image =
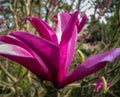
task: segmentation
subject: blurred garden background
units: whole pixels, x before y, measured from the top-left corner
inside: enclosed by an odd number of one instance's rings
[[[120,0],[0,0],[0,35],[5,35],[13,31],[17,30],[21,30],[33,33],[37,33],[36,29],[27,21],[27,17],[36,16],[42,19],[47,22],[54,28],[55,28],[54,18],[57,13],[60,12],[64,11],[71,12],[75,10],[79,10],[79,18],[81,18],[82,13],[85,12],[88,16],[86,24],[84,28],[80,33],[78,36],[78,41],[76,46],[76,50],[75,54],[74,59],[71,65],[71,69],[73,69],[76,65],[81,63],[87,58],[90,56],[95,55],[114,48],[119,47],[120,47]],[[51,84],[49,82],[43,81],[37,77],[25,68],[19,64],[0,56],[0,97],[120,97],[120,59],[118,58],[115,62],[111,63],[108,65],[103,69],[98,72],[91,75],[79,81],[69,85],[59,90],[53,88]],[[105,93],[105,89],[102,89],[98,92],[96,92],[96,87],[92,84],[101,78],[102,77],[103,75],[106,81],[111,83],[111,86],[109,88]],[[58,92],[59,93],[55,94],[57,90]]]

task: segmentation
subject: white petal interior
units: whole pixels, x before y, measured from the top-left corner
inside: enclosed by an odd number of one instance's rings
[[[61,22],[60,13],[58,13],[58,22],[56,32],[57,30],[56,34],[58,39],[58,43],[60,43],[62,34]]]
[[[1,44],[0,47],[0,53],[13,55],[20,56],[27,56],[25,57],[30,56],[32,55],[24,49],[18,46],[9,44]]]

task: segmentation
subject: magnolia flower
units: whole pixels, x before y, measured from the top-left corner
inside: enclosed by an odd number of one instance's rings
[[[52,0],[52,4],[55,5],[56,5],[57,1],[58,0]]]
[[[102,4],[101,6],[101,4],[97,6],[96,5],[96,9],[102,10],[106,7],[110,7],[112,3],[111,2],[110,0],[105,0],[105,4],[104,5]]]
[[[70,72],[69,69],[74,56],[74,52],[77,40],[77,36],[78,32],[80,32],[83,27],[85,23],[87,18],[85,13],[83,13],[81,22],[80,20],[79,22],[78,15],[78,11],[76,11],[70,14],[66,12],[62,12],[58,13],[56,23],[57,23],[55,32],[47,23],[42,20],[35,17],[29,18],[28,19],[30,22],[36,29],[40,35],[41,36],[37,36],[28,32],[18,31],[11,32],[9,35],[1,36],[0,39],[1,42],[5,42],[7,44],[1,44],[0,47],[0,55],[1,55],[19,63],[25,67],[41,79],[49,81],[53,84],[55,88],[61,88],[69,84],[79,80],[101,69],[109,62],[113,62],[120,54],[120,48],[116,48],[114,49],[101,54],[96,55],[89,58],[81,64],[74,68],[74,70]]]
[[[4,6],[0,6],[0,11],[4,11]]]
[[[112,3],[111,4],[111,0],[107,0],[105,1],[107,6],[110,7]]]
[[[106,82],[105,78],[103,77],[102,76],[99,80],[92,84],[97,87],[96,90],[96,92],[98,92],[103,88],[105,94],[107,92],[111,85],[111,83],[110,82]]]
[[[4,23],[5,21],[5,19],[4,18],[0,18],[0,24]]]

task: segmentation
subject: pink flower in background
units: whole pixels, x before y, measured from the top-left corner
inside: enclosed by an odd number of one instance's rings
[[[4,6],[0,6],[0,11],[4,11]]]
[[[104,78],[102,76],[99,80],[92,84],[95,86],[96,86],[96,92],[99,92],[104,86]],[[107,87],[105,88],[107,88],[111,87],[111,83],[109,82],[107,82]]]
[[[106,7],[110,7],[111,5],[111,1],[109,0],[105,0],[105,4],[103,5],[104,4],[100,5],[102,4],[96,6],[96,9],[102,10]]]
[[[5,21],[5,19],[4,18],[0,18],[0,24],[4,23]]]
[[[111,5],[111,0],[106,0],[106,4],[109,8]]]
[[[77,40],[80,41],[84,39],[85,38],[84,35],[79,35]]]
[[[98,9],[101,10],[105,9],[104,8],[104,6],[103,5],[99,5],[95,7]]]
[[[2,25],[5,21],[5,19],[4,18],[0,18],[0,29],[4,28],[3,27]]]
[[[1,44],[0,47],[0,55],[8,58],[19,63],[25,67],[41,79],[49,81],[53,84],[55,88],[61,88],[69,84],[84,78],[85,77],[103,68],[109,62],[113,62],[120,54],[120,48],[116,48],[101,54],[96,55],[89,58],[81,64],[74,68],[74,70],[70,72],[69,70],[71,62],[73,61],[74,54],[77,40],[77,35],[82,29],[85,23],[87,18],[85,13],[83,13],[81,22],[80,20],[79,22],[78,15],[78,11],[76,11],[70,14],[67,12],[60,12],[56,17],[56,30],[54,31],[47,23],[42,20],[37,18],[38,17],[27,18],[30,22],[36,29],[40,35],[40,36],[35,35],[28,32],[18,31],[11,32],[9,35],[1,36],[0,35],[0,40],[1,42],[5,42],[7,44]]]
[[[52,0],[52,4],[55,5],[56,5],[57,1],[58,0]]]

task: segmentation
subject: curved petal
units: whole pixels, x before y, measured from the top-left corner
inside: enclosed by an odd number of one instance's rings
[[[8,35],[5,36],[0,36],[0,41],[10,44],[16,45],[21,47],[25,49],[27,51],[33,56],[34,56],[34,58],[40,62],[41,66],[45,69],[47,68],[45,64],[42,64],[40,60],[42,59],[33,51],[24,43],[18,39],[12,36]]]
[[[0,36],[0,41],[3,42],[10,44],[17,45],[25,49],[31,53],[33,55],[34,52],[31,50],[30,49],[30,48],[21,41],[14,37],[9,35],[5,35],[7,36]]]
[[[36,29],[42,37],[48,40],[57,44],[58,44],[57,36],[56,35],[54,31],[47,23],[42,20],[35,17],[31,17],[33,18],[28,18],[28,19],[30,22]]]
[[[48,71],[46,67],[46,69],[42,68],[42,67],[39,63],[29,52],[22,48],[18,46],[9,44],[1,44],[0,47],[0,55],[1,55],[10,59],[14,61],[19,63],[25,67],[33,73],[37,75],[38,76],[43,79],[47,79],[48,81],[49,78],[47,74],[48,74]],[[45,64],[42,62],[41,62],[41,63]]]
[[[103,68],[104,68],[104,67],[108,62],[112,62],[117,58],[120,56],[120,48],[116,48],[116,49],[111,50],[101,54],[99,54],[95,56],[93,56],[89,58],[84,62],[80,65],[77,66],[71,73],[72,74],[69,74],[66,78],[66,79],[61,86],[62,87],[64,87],[66,85],[81,79],[93,73],[94,73],[99,70]]]
[[[60,42],[60,46],[62,46],[66,44],[69,40],[71,37],[73,32],[74,32],[76,25],[76,24],[78,20],[78,11],[75,11],[71,16],[68,23],[65,28],[62,34],[61,41]]]
[[[67,26],[64,30],[63,34],[64,34],[62,38],[65,37],[64,38],[61,42],[60,47],[60,61],[59,74],[58,79],[60,83],[62,80],[63,80],[67,73],[71,62],[72,62],[73,59],[75,46],[77,38],[77,33],[76,22],[78,18],[77,15],[78,17],[78,11],[77,11],[73,13],[71,17]],[[64,37],[64,36],[66,34],[70,33],[71,34],[70,39],[66,40],[68,41],[64,40],[68,38],[68,36]],[[70,28],[67,28],[68,27],[70,26],[68,25],[73,25],[72,30],[69,31]]]
[[[59,55],[60,57],[59,51],[59,47],[52,43],[42,38],[40,38],[32,34],[27,33],[19,31],[15,31],[17,32],[13,32],[9,34],[12,35],[17,38],[21,40],[22,41],[32,49],[35,53],[39,55],[39,56],[44,62],[49,69],[52,74],[57,77],[59,66]]]
[[[70,65],[73,60],[75,47],[77,39],[77,28],[76,28],[73,33],[72,37],[71,38],[68,42],[69,43],[66,43],[63,47],[62,45],[60,49],[61,51],[61,52],[60,55],[61,53],[60,58],[60,64],[61,64],[59,68],[59,80],[63,80],[64,78],[68,73]]]
[[[58,17],[55,17],[57,20],[56,24],[57,22],[56,31],[56,32],[58,40],[59,44],[60,43],[62,32],[65,30],[66,26],[68,23],[71,16],[70,17],[69,13],[65,12],[61,12],[56,15]]]
[[[66,46],[67,53],[66,58],[67,56],[65,67],[65,74],[68,74],[69,69],[72,61],[73,61],[75,49],[76,44],[77,40],[77,28],[76,28],[73,33],[72,37],[71,38]]]
[[[78,33],[81,31],[85,24],[87,20],[87,16],[84,12],[82,15],[82,19],[80,23],[78,25]]]

